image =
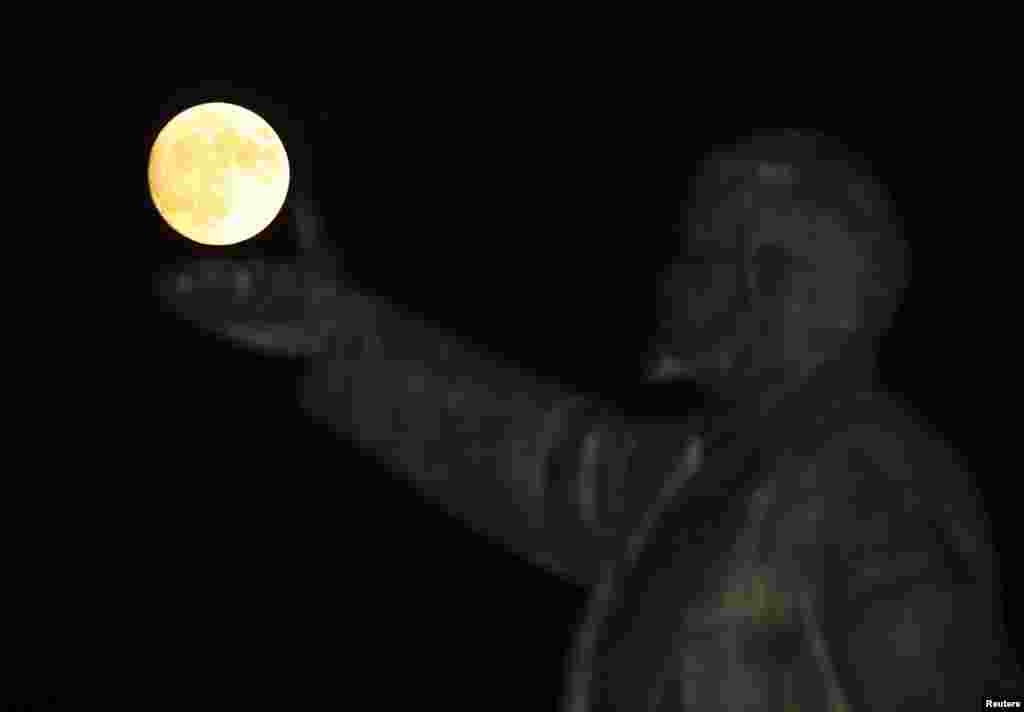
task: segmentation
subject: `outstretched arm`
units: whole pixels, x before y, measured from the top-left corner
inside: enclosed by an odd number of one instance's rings
[[[330,357],[317,364],[304,384],[301,398],[305,409],[340,433],[372,449],[450,512],[535,562],[585,585],[596,580],[601,561],[613,553],[660,489],[666,472],[662,465],[682,450],[679,426],[643,425],[630,421],[613,406],[574,395],[561,385],[543,379],[480,348],[472,348],[450,332],[409,315],[382,299],[352,294],[348,313],[361,315],[357,320],[345,320],[346,335],[337,342]]]

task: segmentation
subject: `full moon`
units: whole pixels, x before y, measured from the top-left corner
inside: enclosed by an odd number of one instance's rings
[[[176,115],[161,130],[151,149],[148,167],[150,195],[158,211],[171,227],[187,238],[201,244],[222,246],[236,244],[251,238],[267,228],[283,206],[290,182],[290,169],[285,147],[273,128],[257,114],[238,105],[216,102],[196,105]]]

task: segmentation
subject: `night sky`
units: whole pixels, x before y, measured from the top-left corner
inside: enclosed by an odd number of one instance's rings
[[[446,709],[480,709],[472,693],[487,692],[512,709],[551,709],[586,592],[529,566],[424,501],[391,470],[306,417],[295,400],[304,362],[251,354],[175,320],[150,293],[142,295],[153,307],[141,330],[150,376],[138,389],[146,394],[151,456],[140,465],[142,508],[155,533],[145,550],[162,577],[153,583],[157,636],[180,653],[183,680],[219,679],[226,700],[238,689],[281,700],[330,697],[343,705],[355,694],[380,692],[411,704],[443,702]],[[382,88],[343,86],[327,91],[257,83],[188,81],[154,89],[145,114],[140,151],[146,249],[154,271],[177,259],[207,253],[173,234],[149,202],[144,178],[149,146],[164,122],[183,108],[205,100],[224,100],[253,108],[280,131],[297,177],[311,189],[328,224],[328,237],[357,283],[574,387],[629,401],[646,397],[634,386],[653,324],[654,273],[673,249],[671,230],[693,161],[709,149],[757,129],[754,118],[722,109],[678,109],[641,91],[505,81],[427,81],[409,75]],[[1016,539],[1006,498],[1019,465],[991,446],[1006,439],[994,402],[1001,376],[998,347],[1010,324],[994,315],[985,272],[990,255],[965,246],[964,237],[989,232],[975,208],[982,187],[954,177],[969,163],[967,142],[948,152],[952,126],[857,120],[839,111],[803,118],[870,156],[906,218],[914,256],[914,285],[883,352],[883,378],[961,449],[992,504],[999,546]],[[295,248],[287,208],[265,234],[240,250],[287,257]]]

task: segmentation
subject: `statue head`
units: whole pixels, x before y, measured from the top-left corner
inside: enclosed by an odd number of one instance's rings
[[[656,359],[651,378],[689,377],[740,400],[777,387],[790,387],[803,381],[825,363],[842,359],[870,371],[877,339],[888,327],[908,280],[907,252],[900,225],[867,165],[838,143],[821,136],[790,132],[754,138],[708,155],[694,179],[682,211],[680,250],[659,278],[659,331],[654,344]]]

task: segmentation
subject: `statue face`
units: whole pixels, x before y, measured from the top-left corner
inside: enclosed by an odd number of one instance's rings
[[[696,195],[712,204],[689,208],[680,253],[659,276],[659,353],[672,357],[671,375],[682,375],[714,385],[758,387],[806,373],[842,348],[859,323],[860,277],[868,263],[840,216],[828,206],[796,199],[788,186],[777,178],[791,174],[777,167],[767,173],[773,181],[761,186],[759,173],[751,167],[749,181],[737,187],[729,183],[727,193],[703,192]]]

